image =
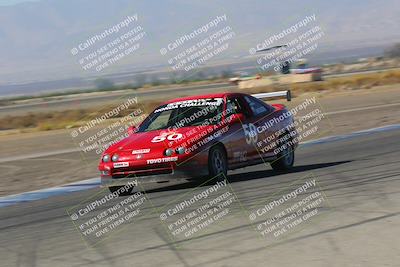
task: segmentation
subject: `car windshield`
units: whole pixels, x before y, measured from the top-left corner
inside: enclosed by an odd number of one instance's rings
[[[209,98],[207,99],[198,99],[175,102],[160,106],[143,122],[139,128],[138,132],[145,132],[163,129],[174,129],[191,126],[210,125],[214,125],[220,123],[223,109],[223,98]]]

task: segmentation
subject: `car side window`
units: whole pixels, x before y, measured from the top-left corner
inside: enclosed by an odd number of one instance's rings
[[[260,101],[258,99],[254,99],[247,96],[244,97],[250,108],[251,109],[254,116],[260,116],[266,114],[270,112],[270,109]]]
[[[229,114],[243,114],[247,116],[248,114],[247,110],[246,109],[238,97],[234,97],[232,98],[228,98],[227,103],[227,110],[230,110]]]

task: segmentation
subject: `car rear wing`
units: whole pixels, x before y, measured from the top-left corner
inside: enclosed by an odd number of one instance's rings
[[[292,96],[291,95],[291,91],[289,90],[285,90],[287,91],[281,91],[266,93],[253,94],[252,96],[259,99],[269,98],[278,97],[285,97],[287,101],[291,101]]]

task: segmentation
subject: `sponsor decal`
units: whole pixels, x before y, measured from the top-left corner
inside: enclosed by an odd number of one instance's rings
[[[178,160],[178,159],[177,155],[176,157],[160,158],[155,159],[151,159],[147,160],[147,164],[153,164],[169,162],[174,162]]]
[[[118,163],[114,163],[113,166],[114,168],[118,168],[127,167],[129,166],[129,162],[116,162]]]
[[[145,154],[150,152],[150,149],[141,149],[137,150],[132,150],[132,154],[134,155],[139,154]]]
[[[167,110],[175,109],[185,107],[207,106],[218,106],[222,104],[223,102],[223,98],[208,98],[206,99],[199,99],[187,100],[170,103],[162,107],[161,107],[154,111],[156,113],[161,112]]]

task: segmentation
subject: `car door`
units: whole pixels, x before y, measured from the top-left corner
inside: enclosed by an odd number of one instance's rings
[[[262,101],[246,94],[243,98],[248,106],[251,114],[246,125],[244,125],[244,129],[247,137],[246,141],[252,144],[254,149],[253,154],[249,154],[253,159],[262,157],[263,161],[267,159],[274,156],[273,149],[275,148],[271,145],[275,140],[276,125],[269,125],[269,119],[273,118],[274,108],[268,105]]]
[[[250,113],[246,104],[244,100],[241,95],[231,95],[227,97],[226,104],[226,109],[228,116],[239,114],[243,114],[242,115],[241,119],[230,125],[228,136],[225,142],[227,146],[228,150],[228,157],[229,165],[233,168],[246,165],[253,158],[249,158],[249,155],[254,155],[254,147],[251,143],[246,141],[246,135],[244,130],[243,125],[247,125],[248,118],[250,117]]]

